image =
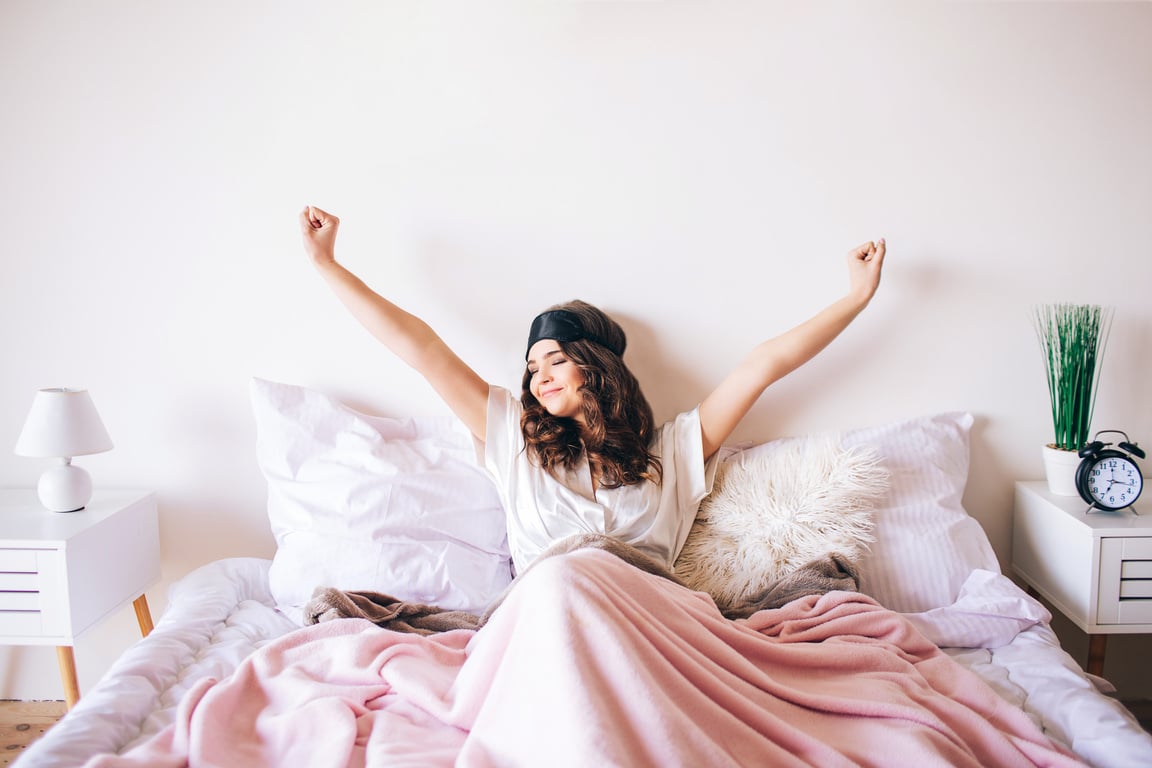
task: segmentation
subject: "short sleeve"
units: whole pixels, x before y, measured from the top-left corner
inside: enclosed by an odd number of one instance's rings
[[[514,482],[516,456],[523,450],[523,441],[520,425],[521,406],[508,389],[497,386],[490,386],[487,406],[485,438],[483,455],[485,468],[492,476],[503,496]]]

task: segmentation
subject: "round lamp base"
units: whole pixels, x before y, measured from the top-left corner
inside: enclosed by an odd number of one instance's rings
[[[41,476],[37,488],[39,497],[42,503],[48,510],[56,512],[73,512],[84,508],[91,498],[92,492],[92,482],[89,473],[80,467],[68,463],[47,469]]]

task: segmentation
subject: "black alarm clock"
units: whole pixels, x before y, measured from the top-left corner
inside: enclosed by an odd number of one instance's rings
[[[1135,459],[1144,459],[1146,454],[1137,444],[1129,442],[1128,436],[1120,430],[1102,430],[1077,453],[1082,459],[1077,468],[1075,479],[1075,486],[1080,496],[1092,507],[1112,511],[1130,507],[1142,493],[1143,477]],[[1116,444],[1119,450],[1107,448],[1113,443],[1099,441],[1099,436],[1108,433],[1123,435],[1124,439]]]

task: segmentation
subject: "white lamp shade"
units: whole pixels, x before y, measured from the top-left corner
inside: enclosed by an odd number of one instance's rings
[[[37,457],[67,458],[112,450],[113,444],[87,391],[82,389],[53,388],[38,390],[15,448],[15,453],[22,456]]]

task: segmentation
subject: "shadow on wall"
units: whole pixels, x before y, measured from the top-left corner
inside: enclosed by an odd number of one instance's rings
[[[710,384],[709,379],[697,371],[669,362],[674,358],[662,348],[659,335],[653,327],[625,313],[610,310],[611,316],[622,326],[628,338],[626,362],[638,381],[653,410],[657,425],[692,407],[705,395]]]
[[[963,502],[965,510],[980,523],[994,547],[1003,572],[1009,575],[1011,558],[1010,544],[1016,477],[1012,477],[1010,464],[1001,453],[1002,446],[988,439],[988,419],[975,413],[975,419],[970,435],[970,466]],[[998,542],[1003,542],[1003,546],[997,547]]]
[[[160,495],[161,554],[165,569],[165,577],[176,578],[214,559],[230,557],[273,557],[276,547],[266,515],[266,488],[262,481],[247,496],[236,493],[237,488],[220,488],[216,489],[186,488],[169,491]]]

